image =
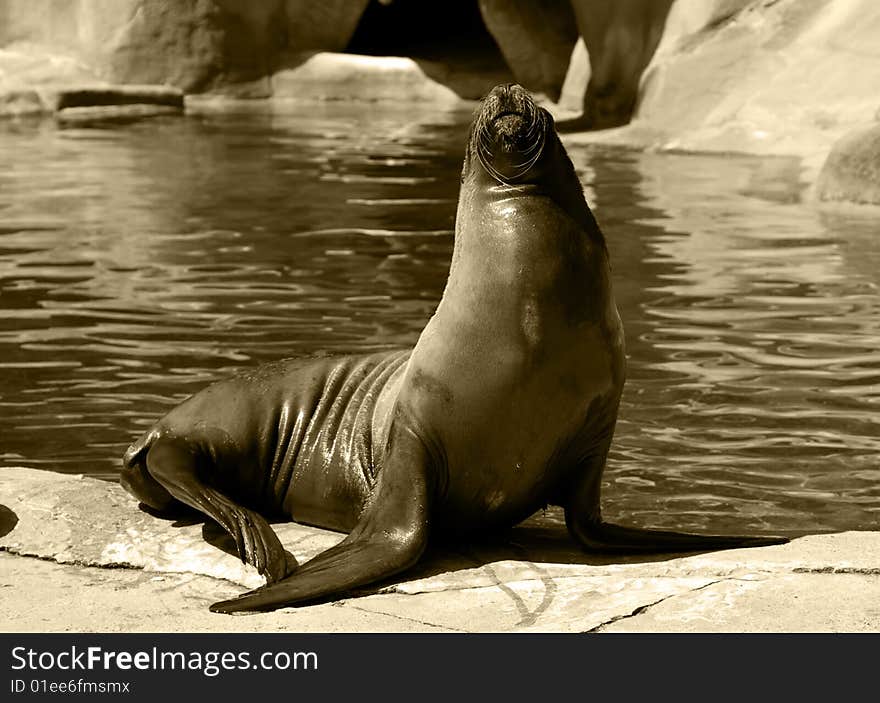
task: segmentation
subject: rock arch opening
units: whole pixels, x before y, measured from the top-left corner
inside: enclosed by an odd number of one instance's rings
[[[514,80],[513,76],[496,42],[484,22],[477,0],[394,0],[387,2],[372,0],[365,10],[345,52],[379,56],[404,56],[418,61],[429,75],[440,68],[442,75],[433,76],[465,98],[478,98],[496,83]]]

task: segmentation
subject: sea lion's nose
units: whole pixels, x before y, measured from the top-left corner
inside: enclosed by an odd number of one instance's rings
[[[527,91],[517,84],[497,85],[487,96],[475,123],[476,153],[485,170],[500,182],[509,184],[517,181],[527,174],[541,156],[546,137],[546,120]]]
[[[532,102],[530,94],[521,85],[514,83],[496,85],[488,94],[484,102],[485,106],[492,115],[497,115],[524,112]]]
[[[516,95],[514,94],[528,95],[528,92],[520,85],[516,83],[507,83],[496,85],[487,95],[492,96],[494,95],[500,97],[505,96]]]

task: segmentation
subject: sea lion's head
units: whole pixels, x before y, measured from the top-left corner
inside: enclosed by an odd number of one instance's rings
[[[556,132],[554,120],[548,111],[537,105],[525,89],[515,84],[503,84],[491,90],[477,109],[471,129],[462,174],[462,195],[460,199],[459,220],[473,209],[470,200],[476,193],[490,199],[535,196],[548,198],[599,239],[601,235],[584,197],[583,188],[567,153]]]
[[[540,164],[548,148],[556,139],[553,118],[545,109],[537,106],[528,92],[518,84],[503,84],[495,87],[482,101],[476,113],[472,127],[463,177],[478,164],[481,169],[497,183],[508,185],[517,185],[533,181],[538,173]]]

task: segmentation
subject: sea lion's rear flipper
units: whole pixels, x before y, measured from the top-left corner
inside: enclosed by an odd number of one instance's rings
[[[359,587],[385,579],[410,567],[419,559],[427,543],[430,496],[427,453],[419,438],[400,421],[395,421],[390,433],[383,467],[372,495],[357,526],[341,543],[323,552],[277,583],[259,588],[233,599],[216,603],[209,608],[214,612],[264,611],[338,595]]]
[[[597,452],[582,463],[579,479],[565,505],[566,524],[571,535],[585,550],[593,552],[628,553],[670,553],[767,546],[789,542],[786,538],[772,537],[701,535],[619,526],[602,521],[600,506],[601,479],[611,438],[609,434],[605,443]]]
[[[283,578],[290,570],[289,557],[268,522],[257,513],[240,505],[202,480],[198,472],[199,460],[197,452],[188,442],[174,438],[159,438],[149,448],[146,458],[146,464],[149,474],[176,499],[205,514],[217,522],[233,537],[241,560],[255,567],[271,583]]]
[[[578,521],[569,517],[567,512],[567,520],[569,531],[578,543],[585,549],[592,552],[631,553],[651,553],[684,552],[723,549],[767,546],[786,543],[786,538],[768,537],[700,535],[667,531],[626,527],[603,522]]]

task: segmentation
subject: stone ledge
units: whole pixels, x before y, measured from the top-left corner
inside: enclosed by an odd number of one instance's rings
[[[274,613],[235,617],[210,614],[206,606],[262,582],[254,570],[211,544],[230,547],[224,535],[203,524],[162,520],[143,513],[118,485],[87,478],[20,468],[0,468],[0,550],[4,550],[1,582],[9,616],[4,627],[14,631],[441,631],[585,632],[590,631],[879,631],[880,623],[880,532],[855,532],[804,537],[786,545],[681,556],[598,558],[576,550],[562,528],[546,528],[527,521],[504,542],[462,544],[432,555],[399,582],[336,603],[281,610]],[[302,562],[340,540],[339,534],[289,523],[276,526],[280,539]]]
[[[86,107],[72,107],[59,110],[56,116],[59,123],[65,125],[76,125],[101,122],[128,122],[153,117],[181,115],[181,109],[166,105],[153,105],[131,104],[129,105]]]
[[[184,106],[183,92],[173,87],[157,85],[114,85],[112,86],[85,86],[58,88],[54,93],[56,109],[111,106],[145,105],[164,106],[182,110]]]
[[[43,85],[32,87],[0,87],[0,117],[36,114],[56,114],[62,119],[70,121],[82,121],[86,119],[105,119],[136,118],[158,115],[182,114],[184,110],[184,97],[182,91],[172,87],[156,85],[117,85],[89,84],[67,86]]]

